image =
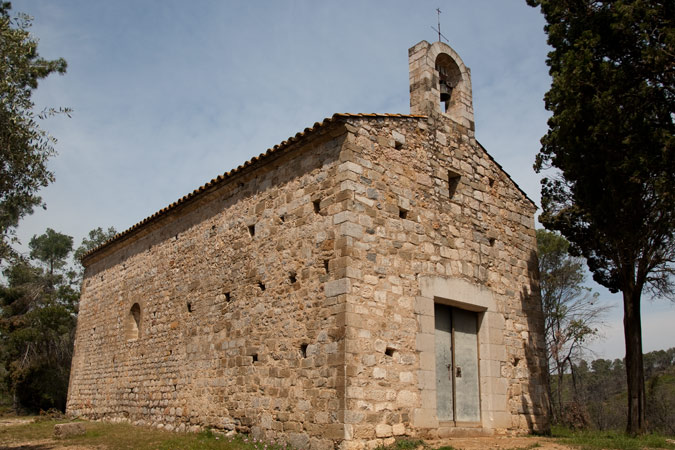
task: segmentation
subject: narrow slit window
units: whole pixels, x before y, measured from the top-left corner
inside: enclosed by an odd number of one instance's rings
[[[249,225],[248,227],[248,231],[251,237],[255,236],[255,225]]]
[[[231,294],[230,292],[226,292],[225,294],[225,298],[226,302],[230,302],[231,300]]]
[[[448,181],[449,199],[454,197],[460,182],[461,176],[459,173],[449,170],[448,173]]]
[[[320,212],[320,206],[321,200],[317,199],[312,202],[313,204],[313,209],[315,214],[319,214]]]
[[[297,276],[295,272],[291,272],[289,275],[289,280],[292,284],[297,282]]]
[[[266,288],[265,284],[261,281],[259,281],[258,284],[258,286],[261,291],[265,291],[266,289]]]
[[[134,340],[139,338],[140,334],[141,313],[141,309],[139,303],[134,303],[129,312],[126,321],[126,328],[125,332],[127,340]]]
[[[304,343],[300,345],[300,351],[303,358],[306,358],[307,356],[307,352],[308,344]]]

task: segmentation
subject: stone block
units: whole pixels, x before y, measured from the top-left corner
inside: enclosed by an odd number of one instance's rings
[[[406,139],[404,135],[393,129],[392,133],[392,137],[394,140],[396,148],[397,147],[405,145],[406,141]]]
[[[349,171],[359,174],[363,173],[363,167],[353,162],[349,161],[341,163],[338,168],[338,172]]]
[[[344,413],[344,423],[347,424],[357,424],[363,422],[365,418],[365,414],[362,412],[357,411],[345,410]]]
[[[433,317],[434,313],[434,302],[433,298],[426,297],[422,297],[418,296],[419,297],[415,297],[414,306],[414,310],[416,314],[431,316]]]
[[[348,294],[351,290],[351,280],[348,278],[342,278],[344,279],[335,280],[327,282],[324,286],[324,290],[326,297],[334,297],[343,294]]]
[[[399,423],[392,426],[392,432],[394,436],[400,436],[406,434],[406,431],[405,426],[403,423]]]
[[[402,390],[397,393],[396,400],[397,404],[404,407],[408,406],[416,406],[418,398],[416,393],[406,390]]]
[[[488,413],[490,418],[492,427],[499,429],[503,429],[510,428],[512,424],[512,418],[511,414],[506,411],[496,411]]]
[[[356,222],[358,219],[357,215],[354,212],[350,211],[343,211],[336,213],[333,217],[333,224],[337,225],[346,222]]]
[[[431,333],[418,333],[416,336],[416,350],[423,352],[435,352],[435,335]]]
[[[417,315],[417,319],[421,333],[435,333],[435,324],[434,317],[429,315],[423,315],[419,314],[421,315]]]
[[[412,419],[412,426],[419,428],[438,428],[439,424],[436,414],[436,410],[418,408],[413,410]]]
[[[392,427],[391,425],[383,424],[377,424],[375,428],[376,436],[379,438],[387,437],[392,436]]]
[[[69,423],[57,424],[54,426],[53,437],[57,439],[67,438],[73,436],[84,435],[86,431],[83,423]]]
[[[310,450],[334,450],[335,445],[334,444],[333,438],[320,439],[314,438],[310,438]],[[341,439],[343,438],[338,438]]]
[[[364,228],[363,226],[355,223],[348,222],[344,222],[339,225],[339,233],[344,236],[347,236],[359,239],[363,238]]]
[[[343,424],[333,423],[335,424],[326,424],[321,427],[322,431],[322,435],[327,439],[340,440],[345,438],[345,428]]]
[[[505,322],[504,315],[501,313],[489,311],[485,313],[485,318],[491,329],[498,330],[505,330]]]
[[[308,435],[304,433],[290,433],[289,435],[288,442],[292,447],[301,450],[305,450],[309,449],[310,445],[310,439]]]
[[[422,370],[433,371],[435,370],[435,352],[424,351],[426,352],[420,352],[419,356],[420,364],[419,368]]]
[[[341,442],[338,446],[338,450],[364,450],[365,448],[365,444],[362,440],[350,440],[354,438],[352,434],[352,438],[349,440],[345,440]]]
[[[412,373],[410,372],[404,371],[399,373],[399,380],[403,383],[409,383],[413,382],[414,378]]]
[[[506,395],[508,392],[508,380],[504,378],[500,377],[489,377],[487,382],[490,384],[491,392],[497,395]]]
[[[421,407],[425,409],[430,409],[437,410],[437,394],[436,390],[424,389],[426,390],[420,390]]]
[[[435,392],[436,386],[436,376],[435,371],[424,370],[420,370],[417,372],[418,380],[418,387],[423,390],[434,390]]]

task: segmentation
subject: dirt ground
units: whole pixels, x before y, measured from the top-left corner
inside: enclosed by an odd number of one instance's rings
[[[556,443],[550,438],[538,437],[514,437],[497,436],[493,437],[457,438],[430,441],[426,442],[430,448],[438,448],[449,445],[458,450],[527,450],[535,448],[545,450],[574,450],[574,448]],[[29,439],[21,442],[7,443],[0,442],[0,450],[105,450],[105,447],[96,447],[76,445],[68,445],[61,441],[53,439],[43,439],[33,440]],[[15,417],[0,417],[0,427],[4,427],[24,424],[32,422],[31,418],[27,419]]]
[[[552,438],[536,437],[519,437],[492,436],[488,437],[452,438],[435,441],[426,441],[431,448],[438,448],[449,445],[458,450],[527,450],[531,449],[554,450],[574,450],[577,448],[564,445],[554,442]]]
[[[84,450],[106,450],[100,447],[68,445],[54,439],[29,439],[21,442],[5,443],[0,441],[0,450]],[[0,417],[0,428],[4,427],[20,425],[31,423],[35,420],[32,418],[10,417]]]
[[[66,445],[52,439],[47,440],[38,440],[7,444],[0,443],[0,450],[105,450],[105,447]]]

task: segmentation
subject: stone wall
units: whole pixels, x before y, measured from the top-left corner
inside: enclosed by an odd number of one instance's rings
[[[344,383],[344,303],[325,300],[323,290],[335,276],[342,278],[345,266],[336,253],[336,237],[332,227],[333,219],[343,208],[339,194],[339,158],[345,131],[338,123],[314,134],[276,156],[266,158],[265,165],[240,172],[222,185],[138,231],[91,256],[86,265],[67,410],[70,414],[94,419],[125,420],[177,430],[190,430],[205,426],[242,431],[269,438],[282,435],[297,447],[332,447],[332,439],[342,439],[343,431],[338,412],[342,407]],[[140,305],[140,318],[135,338],[132,306]]]
[[[350,269],[348,274],[346,364],[346,435],[359,440],[375,440],[408,433],[432,437],[451,433],[454,424],[440,424],[435,417],[434,329],[433,304],[444,296],[465,308],[483,311],[479,337],[482,427],[491,432],[516,432],[547,429],[543,322],[537,284],[534,206],[473,138],[472,130],[437,119],[404,122],[399,120],[353,121],[349,126],[343,159],[348,160],[350,198],[349,213],[339,225],[345,240]],[[452,298],[463,288],[467,295]],[[446,286],[434,291],[434,285]],[[434,123],[443,125],[432,129]]]

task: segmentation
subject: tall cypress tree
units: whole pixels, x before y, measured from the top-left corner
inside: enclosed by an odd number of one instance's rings
[[[675,58],[675,3],[671,0],[527,0],[530,6],[540,6],[547,23],[545,30],[552,50],[547,57],[553,84],[545,96],[546,108],[552,112],[548,132],[542,139],[542,146],[535,163],[535,170],[551,169],[552,175],[542,180],[542,213],[540,220],[546,228],[558,231],[569,240],[573,254],[584,256],[595,280],[613,292],[622,292],[623,297],[628,393],[628,433],[635,434],[645,432],[645,389],[642,356],[641,318],[641,296],[648,289],[655,295],[672,295],[675,258],[675,164],[674,138]]]

